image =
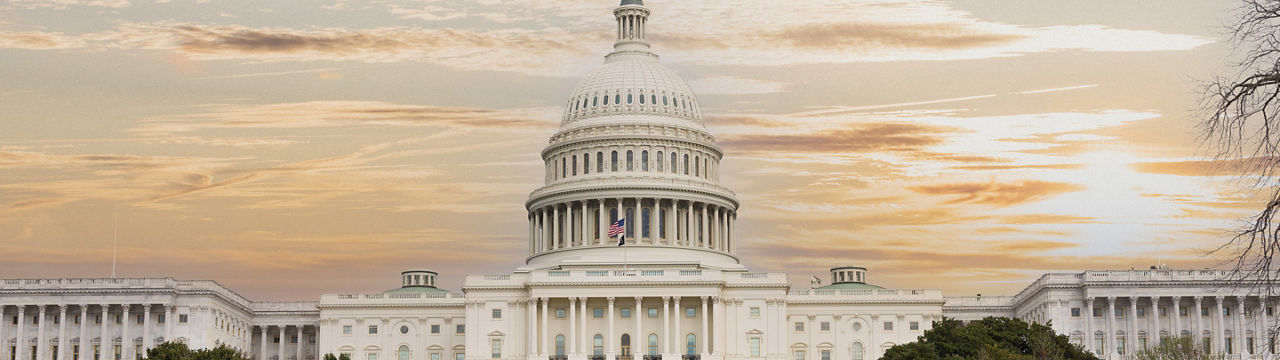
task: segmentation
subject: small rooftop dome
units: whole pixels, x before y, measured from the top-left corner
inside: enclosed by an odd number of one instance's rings
[[[818,288],[821,289],[884,289],[882,287],[866,283],[866,277],[867,269],[863,267],[853,266],[843,266],[830,269],[831,277],[831,284]]]
[[[424,269],[412,269],[401,272],[402,284],[401,288],[386,291],[399,293],[406,292],[444,292],[446,291],[436,288],[436,279],[439,274],[433,271]]]

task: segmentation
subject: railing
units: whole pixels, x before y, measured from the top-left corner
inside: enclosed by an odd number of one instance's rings
[[[609,271],[586,271],[586,276],[593,276],[600,277],[607,276],[609,275]]]
[[[549,358],[549,360],[567,360],[567,355],[551,355]]]
[[[605,360],[606,357],[603,355],[591,355],[590,357],[589,355],[589,360]]]
[[[702,270],[680,270],[678,275],[685,276],[695,276],[702,275]]]
[[[742,278],[756,279],[761,278],[768,278],[768,274],[766,273],[741,273],[740,276]]]
[[[551,277],[566,277],[570,276],[570,271],[548,271],[547,274]]]
[[[643,358],[643,360],[661,360],[662,356],[660,355],[644,355]]]
[[[487,280],[510,280],[510,275],[508,274],[502,274],[500,275],[484,275],[484,279]]]
[[[666,273],[662,270],[643,270],[641,274],[643,276],[662,276]]]

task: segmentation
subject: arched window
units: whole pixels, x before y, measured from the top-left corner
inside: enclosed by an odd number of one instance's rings
[[[612,209],[610,209],[610,223],[615,223],[618,219],[618,213],[616,208]]]
[[[647,150],[641,152],[641,170],[646,172],[649,171],[649,164],[648,166],[649,158],[649,154]]]
[[[635,208],[626,208],[626,224],[635,224],[636,217],[635,216]],[[627,234],[625,235],[634,239],[635,233],[635,226],[628,225],[626,228]]]
[[[612,151],[611,154],[611,171],[616,172],[618,171],[618,155],[617,151]]]
[[[633,171],[634,167],[633,153],[630,149],[626,153],[626,170],[629,171]]]
[[[398,360],[410,360],[410,350],[408,346],[404,345],[403,345],[399,347],[398,352]]]
[[[854,342],[851,347],[851,354],[852,352],[851,360],[863,360],[865,355],[864,349],[861,343]]]
[[[657,99],[656,95],[652,95],[651,93],[651,103],[656,105],[657,103]]]
[[[583,156],[583,171],[584,175],[586,174],[590,174],[590,157],[589,153],[584,153]]]
[[[683,161],[684,162],[683,167],[684,171],[684,175],[688,175],[689,173],[689,156],[688,154],[684,154]]]
[[[663,153],[662,151],[658,151],[656,155],[656,169],[659,173],[664,171],[663,160]]]
[[[615,104],[619,104],[621,103],[620,98],[620,94],[615,94],[614,101]]]
[[[678,173],[677,168],[677,154],[673,152],[673,153],[670,154],[670,172],[674,174]]]
[[[641,104],[645,104],[645,98],[642,93],[639,97],[639,103]]]
[[[593,339],[593,356],[604,356],[604,352],[603,339],[602,335],[596,334]]]
[[[609,106],[609,98],[606,93],[606,95],[603,96],[603,105],[607,106],[608,104]]]
[[[592,107],[596,107],[598,104],[599,97],[597,96],[596,96],[592,98]]]
[[[555,356],[565,356],[565,339],[564,335],[557,335],[555,338]]]
[[[641,212],[641,237],[650,237],[650,213],[650,209],[643,209]]]
[[[686,355],[697,355],[696,338],[697,337],[691,333],[686,336]]]
[[[702,176],[705,178],[709,179],[710,177],[710,165],[709,158],[703,158],[703,169]]]
[[[601,152],[597,152],[597,163],[596,161],[597,167],[596,165],[597,172],[602,172],[604,171],[603,160],[603,153]]]
[[[628,95],[627,102],[628,104],[632,104],[633,102],[633,95],[629,93]]]
[[[695,156],[694,159],[694,176],[696,177],[700,177],[701,172],[700,174],[701,169],[700,165],[701,163],[700,156]]]
[[[662,208],[657,211],[657,217],[656,222],[661,226],[658,226],[658,238],[663,238],[663,239],[667,238],[666,231],[666,226],[663,226],[663,224],[666,224],[666,217],[665,208]]]
[[[664,95],[662,98],[663,105],[666,106],[668,105],[668,100],[667,96]]]
[[[562,158],[560,162],[562,172],[561,173],[561,178],[567,177],[567,163],[566,165],[567,158],[563,157]]]
[[[588,99],[584,97],[583,100],[582,104],[582,108],[584,109],[586,108],[588,103]]]
[[[622,334],[622,357],[631,356],[631,334]]]
[[[658,336],[652,332],[648,337],[648,355],[655,356],[659,355],[658,350]]]
[[[578,166],[577,159],[578,159],[576,155],[572,155],[572,175],[576,176],[578,171]]]

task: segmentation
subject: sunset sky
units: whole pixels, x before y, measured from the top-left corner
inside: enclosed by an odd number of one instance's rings
[[[602,63],[612,44],[615,0],[211,0],[7,0],[0,6],[0,278],[110,276],[113,232],[118,232],[118,276],[216,280],[255,300],[314,300],[322,293],[378,291],[398,286],[398,271],[415,266],[438,270],[442,287],[457,291],[465,274],[502,273],[522,264],[527,250],[524,200],[543,180],[540,151],[559,124],[561,106],[580,77]],[[1228,72],[1233,53],[1223,30],[1235,11],[1233,1],[1171,0],[981,1],[645,0],[653,12],[648,29],[655,51],[697,91],[711,130],[726,153],[721,179],[742,201],[738,225],[742,262],[755,271],[787,271],[796,290],[835,265],[865,265],[872,283],[893,288],[937,288],[949,295],[1012,294],[1044,272],[1146,268],[1159,260],[1174,268],[1214,267],[1220,259],[1202,256],[1259,205],[1259,196],[1232,169],[1205,161],[1194,123],[1202,82]]]

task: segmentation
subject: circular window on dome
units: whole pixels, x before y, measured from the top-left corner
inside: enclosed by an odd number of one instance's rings
[[[409,332],[409,328],[407,326],[403,326],[403,325],[399,328],[401,334],[406,334]]]
[[[861,324],[856,322],[852,325],[853,332],[854,331],[860,331],[861,327]]]

